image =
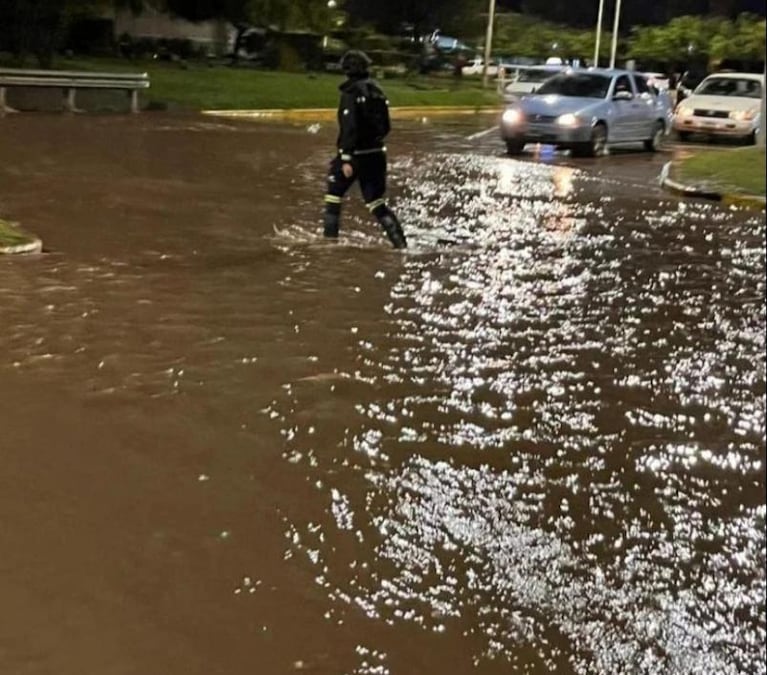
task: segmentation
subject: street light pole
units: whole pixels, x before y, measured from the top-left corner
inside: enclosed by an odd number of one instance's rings
[[[618,31],[620,20],[621,0],[617,0],[615,11],[614,23],[613,30],[611,50],[610,67],[612,70],[615,66],[617,47]]]
[[[488,86],[489,77],[488,70],[491,53],[493,36],[493,30],[496,0],[489,0],[488,22],[485,43],[483,73],[483,86],[486,87]]]
[[[598,67],[599,63],[599,55],[601,39],[604,5],[604,0],[600,0],[599,4],[597,24],[593,65],[594,67]]]

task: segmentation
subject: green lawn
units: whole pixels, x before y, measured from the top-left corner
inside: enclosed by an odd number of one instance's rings
[[[711,150],[696,152],[690,157],[683,160],[676,166],[676,177],[683,183],[705,185],[718,189],[764,196],[766,191],[765,148],[744,148],[743,149]]]
[[[338,86],[343,78],[339,75],[320,73],[294,73],[222,66],[211,67],[193,63],[183,67],[179,64],[153,61],[131,62],[118,59],[58,59],[55,67],[59,69],[149,72],[151,87],[144,97],[153,104],[166,104],[173,108],[196,110],[213,109],[334,108],[338,101]],[[455,83],[449,76],[442,78],[413,77],[385,79],[382,84],[393,106],[486,106],[500,105],[500,98],[493,88],[484,90],[476,79]]]

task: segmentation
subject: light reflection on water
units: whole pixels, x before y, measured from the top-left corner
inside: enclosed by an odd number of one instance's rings
[[[292,549],[305,552],[333,604],[328,619],[360,609],[373,620],[481,639],[473,663],[507,659],[522,672],[635,673],[713,673],[764,672],[764,458],[765,454],[764,223],[760,218],[736,219],[723,210],[672,203],[659,208],[635,199],[626,209],[578,197],[590,179],[574,169],[446,155],[431,163],[407,167],[417,175],[402,207],[415,245],[433,241],[435,230],[472,245],[455,250],[406,257],[385,309],[389,321],[383,329],[359,336],[356,372],[346,376],[370,389],[342,429],[326,431],[326,445],[311,452],[311,465],[330,504],[325,524],[290,525]],[[291,406],[311,415],[315,394],[293,391]],[[306,450],[299,436],[288,440],[287,456],[300,463]]]
[[[209,674],[212,662],[228,673],[314,671],[371,675],[474,672],[705,673],[764,673],[765,451],[765,224],[759,216],[655,195],[638,169],[642,155],[567,166],[518,162],[452,145],[462,153],[424,150],[429,138],[449,147],[451,135],[431,136],[417,128],[394,155],[392,193],[413,247],[393,253],[357,204],[348,210],[340,243],[317,241],[318,174],[333,134],[141,117],[128,120],[31,117],[9,121],[17,133],[8,135],[12,210],[36,215],[60,253],[0,265],[0,398],[13,423],[62,409],[49,423],[18,432],[2,457],[11,471],[0,506],[25,517],[6,519],[1,536],[8,575],[0,589],[30,588],[9,609],[27,635],[89,635],[124,670]],[[50,650],[50,672],[81,672],[83,653],[64,643]],[[22,670],[42,649],[18,639],[9,657]],[[68,634],[47,619],[91,607]],[[56,214],[40,203],[41,193],[57,204]],[[124,640],[124,626],[134,625],[137,640]],[[39,499],[28,500],[28,484],[38,485]],[[100,513],[119,514],[101,528]],[[104,597],[119,597],[120,615]]]

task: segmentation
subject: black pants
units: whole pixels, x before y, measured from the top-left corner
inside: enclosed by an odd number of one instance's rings
[[[325,199],[325,236],[332,237],[338,236],[342,202],[345,195],[355,182],[359,181],[360,188],[367,207],[381,224],[394,245],[404,244],[404,236],[394,214],[387,206],[385,200],[387,169],[387,163],[385,151],[355,156],[351,163],[355,172],[350,179],[344,176],[342,169],[343,163],[339,156],[330,162]],[[395,237],[401,237],[402,242],[395,242],[390,233],[393,229]]]

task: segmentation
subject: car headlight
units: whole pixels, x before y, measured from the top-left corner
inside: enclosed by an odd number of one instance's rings
[[[502,120],[505,124],[510,125],[516,125],[520,123],[523,119],[523,113],[518,109],[514,108],[510,108],[503,112]]]
[[[743,121],[749,121],[754,119],[758,112],[758,108],[754,107],[750,109],[743,111],[733,111],[729,113],[729,118],[734,120]]]
[[[557,124],[560,126],[569,127],[573,127],[577,126],[581,123],[579,119],[576,115],[569,113],[561,115],[557,118]]]
[[[683,106],[679,106],[676,111],[676,114],[681,118],[685,118],[689,117],[693,115],[693,109],[689,107]]]

